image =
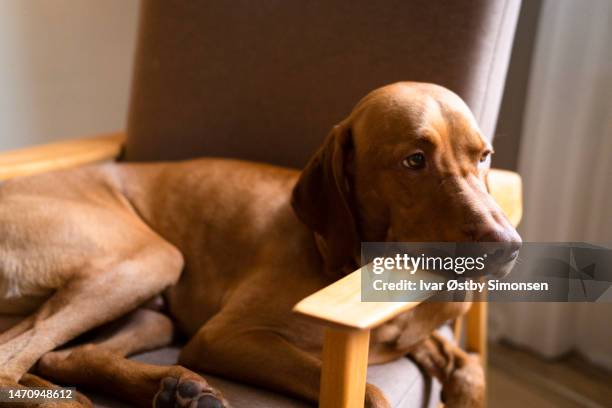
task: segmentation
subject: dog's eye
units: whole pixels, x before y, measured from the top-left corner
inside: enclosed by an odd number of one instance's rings
[[[425,156],[421,153],[416,153],[407,157],[402,161],[402,165],[407,168],[414,169],[422,169],[425,165]]]
[[[482,163],[486,161],[492,153],[491,151],[485,151],[481,156],[479,161]]]

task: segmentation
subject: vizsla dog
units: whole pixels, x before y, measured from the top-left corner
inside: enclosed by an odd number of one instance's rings
[[[161,407],[221,407],[229,404],[198,372],[215,374],[266,387],[315,402],[318,397],[321,363],[322,331],[318,326],[293,316],[291,310],[298,301],[359,267],[361,241],[459,241],[520,243],[520,238],[486,190],[485,182],[491,150],[465,103],[449,90],[432,84],[405,82],[377,89],[360,101],[349,116],[335,127],[302,172],[236,160],[210,159],[154,164],[105,164],[11,180],[0,185],[0,313],[29,316],[0,336],[0,387],[38,386],[54,382],[103,390],[136,405]],[[372,332],[371,363],[378,364],[408,355],[443,384],[443,398],[450,407],[483,406],[484,375],[478,362],[452,343],[432,333],[442,324],[465,313],[468,303],[425,303]],[[154,366],[126,359],[128,355],[170,344],[175,327],[189,339],[176,366]],[[366,407],[388,407],[384,395],[376,387],[367,385]],[[96,327],[99,336],[57,349]],[[512,264],[516,250],[500,253],[505,263]],[[164,313],[151,302],[161,294],[165,302]],[[70,405],[89,405],[82,396]]]

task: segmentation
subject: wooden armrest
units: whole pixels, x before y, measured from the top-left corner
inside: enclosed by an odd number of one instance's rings
[[[490,169],[487,182],[490,193],[499,205],[513,226],[518,226],[522,217],[523,206],[522,203],[522,183],[521,176],[517,173],[511,171],[496,169]]]
[[[123,133],[110,134],[87,138],[74,139],[9,151],[0,153],[0,180],[54,170],[75,167],[81,165],[115,159],[120,155],[125,138]]]
[[[392,317],[417,306],[420,302],[361,302],[361,268],[299,302],[294,308],[293,311],[309,318],[314,319],[326,325],[350,329],[368,329],[377,326]]]

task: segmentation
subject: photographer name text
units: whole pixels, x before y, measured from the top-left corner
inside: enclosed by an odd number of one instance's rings
[[[430,282],[422,279],[417,281],[407,280],[400,280],[392,282],[386,282],[381,279],[372,281],[372,286],[375,291],[475,291],[482,292],[486,289],[490,291],[549,291],[549,284],[545,282],[502,282],[498,280],[490,280],[486,282],[479,282],[471,280],[464,281],[456,280],[449,280],[445,282]]]

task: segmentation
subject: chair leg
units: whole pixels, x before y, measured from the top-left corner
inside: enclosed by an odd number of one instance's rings
[[[349,330],[330,328],[325,330],[325,337],[322,357],[323,363],[322,368],[319,407],[324,408],[363,408],[365,399],[366,383],[366,377],[368,361],[370,330]]]
[[[488,305],[485,298],[479,299],[474,302],[465,317],[466,323],[466,347],[467,351],[477,353],[479,354],[484,368],[487,364],[487,327]]]

